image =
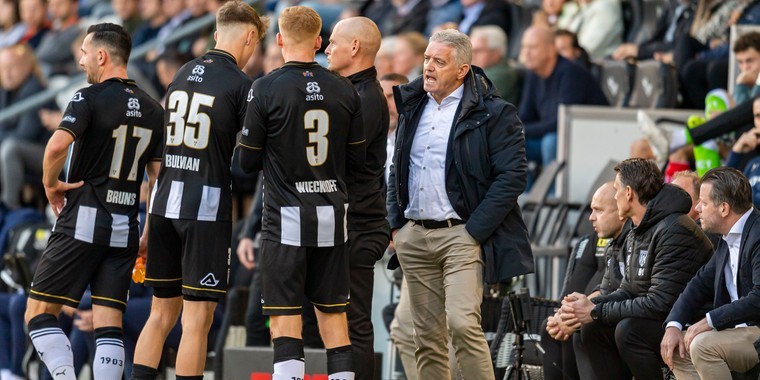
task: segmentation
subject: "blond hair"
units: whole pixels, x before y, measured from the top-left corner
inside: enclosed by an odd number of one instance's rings
[[[280,15],[278,23],[279,23],[280,34],[286,39],[296,44],[316,38],[320,33],[322,26],[322,21],[318,13],[309,7],[301,6],[293,6],[284,9]]]

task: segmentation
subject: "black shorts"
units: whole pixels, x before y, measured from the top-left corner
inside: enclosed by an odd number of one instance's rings
[[[186,298],[219,300],[224,299],[228,286],[230,250],[232,231],[231,222],[221,222],[169,219],[151,213],[149,223],[148,254],[145,283],[157,288],[162,288],[160,294],[165,297],[177,297],[183,294]]]
[[[260,251],[260,266],[262,277],[262,292],[263,314],[268,315],[301,315],[304,294],[318,310],[328,313],[338,313],[345,312],[349,299],[349,266],[347,246],[343,245],[332,247],[300,247],[287,245],[264,239]]]
[[[81,241],[61,233],[53,233],[44,252],[39,261],[33,280],[29,296],[33,299],[56,304],[61,304],[77,308],[85,289],[90,286],[93,304],[115,308],[124,312],[128,296],[131,274],[137,255],[138,246],[119,248],[97,245]]]

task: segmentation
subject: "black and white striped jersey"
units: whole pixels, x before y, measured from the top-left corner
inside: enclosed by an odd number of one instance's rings
[[[71,147],[67,173],[67,182],[85,181],[83,186],[67,192],[65,206],[58,218],[53,230],[86,242],[114,247],[137,246],[139,241],[138,216],[140,186],[144,177],[146,163],[150,160],[160,160],[163,147],[163,110],[159,104],[136,86],[135,81],[113,78],[78,91],[72,98],[57,129],[70,133],[75,140]]]
[[[348,206],[347,190],[345,180],[346,170],[363,165],[364,139],[360,99],[350,81],[314,63],[290,62],[253,83],[240,145],[244,148],[263,152],[264,193],[263,238],[293,246],[326,247],[344,244],[346,240],[346,213]]]
[[[231,160],[238,133],[243,125],[246,109],[246,98],[252,82],[238,67],[234,57],[222,50],[211,49],[206,54],[187,63],[179,70],[167,91],[165,123],[166,127],[166,141],[160,173],[151,199],[150,213],[173,219],[208,221],[232,221],[231,177]]]

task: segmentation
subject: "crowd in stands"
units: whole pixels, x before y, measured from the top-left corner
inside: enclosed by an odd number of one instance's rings
[[[721,306],[752,296],[753,277],[742,272],[730,295],[715,295],[694,283],[712,282],[721,272],[713,252],[733,250],[733,240],[720,237],[735,233],[731,223],[757,212],[743,202],[744,193],[732,193],[719,184],[750,185],[750,200],[760,207],[760,32],[750,31],[731,41],[732,25],[760,25],[760,0],[301,0],[261,0],[252,5],[275,18],[284,7],[297,4],[313,7],[323,17],[323,44],[316,61],[326,63],[325,50],[333,24],[345,17],[360,15],[373,19],[384,36],[375,64],[391,113],[387,152],[392,155],[396,113],[391,87],[420,77],[429,35],[437,30],[453,28],[469,34],[473,49],[472,63],[482,69],[503,99],[515,105],[524,127],[526,152],[532,179],[557,158],[558,109],[560,105],[610,106],[613,102],[600,79],[606,63],[620,61],[630,64],[651,60],[674,71],[680,92],[675,107],[705,111],[676,130],[664,130],[648,117],[641,120],[645,138],[632,145],[631,156],[654,160],[658,165],[636,160],[619,165],[617,180],[598,189],[590,204],[596,235],[582,237],[573,249],[563,292],[564,306],[546,321],[546,378],[561,379],[566,373],[580,374],[580,379],[651,378],[667,363],[680,377],[692,370],[704,373],[703,357],[692,354],[693,366],[686,359],[660,355],[662,336],[679,342],[662,324],[676,322],[680,330],[697,321],[699,306],[677,295],[685,290],[699,301],[716,301],[709,327],[719,330],[745,323],[753,325],[756,318],[732,319],[724,315],[739,311]],[[132,35],[133,49],[155,43],[146,54],[131,59],[128,73],[144,89],[162,103],[165,90],[183,64],[213,47],[213,22],[175,39],[174,33],[215,13],[223,0],[0,0],[0,113],[49,88],[65,88],[56,99],[0,123],[0,253],[10,252],[11,231],[40,225],[46,202],[40,183],[44,146],[63,116],[61,112],[78,88],[88,85],[78,76],[80,48],[87,26],[100,21],[122,24]],[[258,176],[245,175],[234,159],[233,174],[237,224],[230,284],[251,286],[246,319],[248,345],[270,345],[268,330],[259,303],[261,284],[253,254],[260,225],[261,184]],[[23,331],[24,285],[7,280],[0,285],[0,380],[24,379],[23,357],[28,347]],[[80,366],[92,355],[91,315],[85,302],[78,310],[64,309]],[[150,309],[150,288],[134,284],[125,318],[125,343],[132,348]],[[274,39],[275,23],[243,71],[255,80],[285,63]],[[414,357],[409,321],[403,322],[403,308],[390,326],[392,339],[398,345],[405,368]],[[647,22],[631,19],[631,7],[644,7],[644,3],[657,4],[659,11]],[[700,184],[699,177],[724,165],[739,170],[728,174],[719,171]],[[307,346],[321,346],[312,317],[311,335],[305,334]],[[637,248],[631,259],[622,248],[629,235]],[[625,261],[639,263],[633,277],[624,273]],[[729,78],[729,54],[734,53],[738,70]],[[728,205],[725,215],[704,206],[715,203]],[[663,223],[671,225],[665,238],[655,233]],[[751,362],[730,369],[745,371],[755,366]],[[760,268],[760,255],[745,264]],[[176,348],[178,336],[169,339],[166,346]],[[670,257],[657,252],[672,246]],[[723,218],[705,222],[705,215]],[[609,363],[601,367],[589,363]]]

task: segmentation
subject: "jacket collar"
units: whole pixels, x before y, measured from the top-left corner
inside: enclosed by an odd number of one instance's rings
[[[373,66],[371,67],[353,74],[347,77],[351,82],[353,84],[361,83],[362,82],[373,81],[377,80],[377,73],[376,68]]]
[[[457,122],[461,120],[477,107],[481,106],[482,100],[491,97],[497,96],[494,87],[481,68],[476,66],[471,66],[464,83],[464,89],[461,104],[461,109],[457,118]],[[394,99],[399,110],[403,113],[411,113],[419,106],[420,102],[426,100],[426,93],[423,86],[424,74],[411,82],[404,85],[394,86]]]

